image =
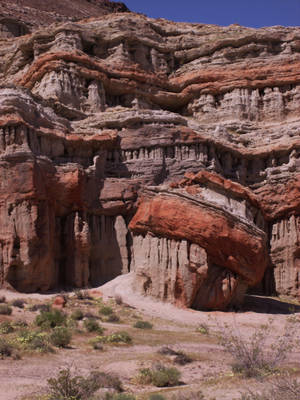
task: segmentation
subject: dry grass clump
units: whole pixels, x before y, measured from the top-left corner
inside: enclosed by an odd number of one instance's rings
[[[12,313],[12,308],[8,305],[4,303],[2,304],[0,304],[0,314],[3,315],[11,315]]]
[[[234,361],[232,367],[233,372],[240,373],[246,377],[261,377],[269,374],[275,371],[278,367],[288,356],[296,344],[296,332],[298,329],[298,323],[288,321],[285,327],[282,335],[273,337],[271,345],[266,343],[272,336],[271,334],[274,330],[272,320],[256,329],[249,339],[243,338],[237,327],[226,325],[222,326],[218,332],[219,342],[228,353],[233,357]]]
[[[176,351],[171,348],[172,347],[166,346],[164,346],[158,350],[158,353],[164,355],[175,356],[173,360],[175,364],[181,365],[185,365],[192,362],[194,360],[184,352],[182,351]]]
[[[60,370],[57,377],[48,379],[49,400],[90,400],[95,392],[101,388],[109,388],[119,392],[123,390],[121,381],[116,375],[97,371],[93,371],[86,377],[73,373],[70,368]]]
[[[300,396],[300,384],[297,380],[292,378],[289,374],[281,377],[277,380],[272,383],[270,389],[266,390],[261,393],[254,392],[249,390],[247,393],[242,393],[240,400],[299,400]]]

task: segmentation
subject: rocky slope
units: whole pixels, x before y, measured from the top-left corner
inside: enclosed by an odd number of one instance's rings
[[[129,13],[116,13],[100,18],[54,25],[17,38],[8,38],[0,42],[0,104],[1,110],[0,129],[0,285],[23,291],[45,291],[52,288],[98,285],[129,271],[135,271],[135,289],[141,292],[196,309],[223,309],[241,299],[248,287],[255,287],[267,294],[276,291],[298,296],[300,257],[300,115],[300,28],[275,27],[259,29],[244,28],[237,25],[222,27],[211,25],[174,23]]]

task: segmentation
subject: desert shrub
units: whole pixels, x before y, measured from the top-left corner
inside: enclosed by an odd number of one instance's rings
[[[85,312],[84,314],[84,318],[100,319],[101,318],[93,313],[89,312]]]
[[[172,349],[173,348],[166,346],[164,346],[158,350],[158,353],[164,355],[166,355],[175,356],[174,361],[174,363],[181,365],[185,365],[192,362],[193,361],[192,358],[182,351],[176,351]]]
[[[168,346],[162,346],[158,351],[159,354],[166,355],[177,355],[177,352],[170,347]]]
[[[150,322],[146,321],[138,320],[140,321],[137,321],[134,325],[135,328],[142,329],[152,329],[153,325]]]
[[[100,306],[99,313],[105,316],[109,316],[109,315],[113,314],[113,309],[109,306],[103,305],[101,308]]]
[[[72,336],[71,331],[67,328],[63,326],[56,326],[53,330],[53,331],[50,335],[50,340],[53,345],[57,347],[67,347],[70,343]]]
[[[5,321],[0,324],[0,333],[3,334],[8,334],[14,332],[14,327],[11,322]]]
[[[120,295],[116,295],[115,297],[115,301],[117,305],[122,305],[123,304],[123,300],[121,296]]]
[[[17,307],[23,309],[25,304],[26,304],[26,300],[22,299],[16,299],[12,301],[11,304],[12,306]]]
[[[99,332],[97,333],[102,334],[104,330],[95,319],[91,318],[84,320],[84,325],[85,329],[89,332]]]
[[[29,311],[35,312],[37,311],[46,312],[50,311],[50,307],[51,308],[49,304],[34,304],[29,307]]]
[[[119,331],[121,332],[116,332],[111,334],[107,336],[99,336],[95,339],[99,342],[104,343],[121,343],[130,344],[132,341],[132,339],[130,335],[125,331]]]
[[[76,309],[76,311],[75,309],[71,315],[71,319],[76,320],[82,320],[84,317],[84,315],[82,311],[78,309]]]
[[[16,340],[24,349],[31,350],[35,350],[39,352],[47,352],[52,351],[52,349],[49,342],[49,336],[44,332],[34,331],[26,328],[19,330]]]
[[[6,297],[4,296],[0,296],[0,303],[5,303],[6,301]]]
[[[161,364],[157,364],[151,368],[144,368],[139,371],[138,381],[143,384],[153,384],[154,386],[161,387],[175,386],[179,384],[181,374],[179,370],[173,367],[166,367]]]
[[[91,375],[91,376],[100,388],[109,388],[113,389],[118,392],[122,392],[123,390],[122,383],[120,379],[116,374],[110,373],[101,372],[97,371],[93,371]]]
[[[225,351],[232,355],[234,360],[232,367],[233,372],[240,373],[247,377],[259,377],[273,372],[287,357],[295,345],[296,340],[295,336],[297,328],[297,324],[287,322],[282,335],[273,337],[273,342],[269,347],[266,343],[267,339],[272,337],[271,333],[273,329],[272,320],[269,323],[256,329],[249,339],[243,338],[238,329],[228,325],[224,325],[219,332],[219,341]]]
[[[55,328],[53,327],[61,326],[66,324],[66,315],[59,310],[55,309],[48,311],[41,311],[39,315],[36,316],[35,321],[36,325],[44,329]]]
[[[136,400],[136,397],[134,395],[126,393],[119,393],[117,394],[108,394],[108,396],[104,399],[107,400]]]
[[[5,315],[11,315],[12,312],[12,308],[8,305],[4,303],[2,304],[0,304],[0,314]]]
[[[16,320],[15,322],[14,320],[13,326],[14,324],[14,328],[18,329],[19,328],[23,328],[21,329],[28,327],[28,323],[24,320]]]
[[[250,390],[246,393],[242,393],[240,400],[299,400],[300,396],[300,383],[295,379],[293,379],[289,374],[284,376],[283,376],[272,383],[270,388],[260,393],[253,392]]]
[[[198,332],[204,335],[209,335],[209,327],[206,323],[202,323],[196,328],[196,332]]]
[[[185,365],[192,362],[193,361],[192,358],[185,353],[181,351],[180,352],[176,352],[178,353],[174,359],[174,363],[180,365]]]
[[[149,400],[166,400],[166,399],[163,395],[159,394],[151,394],[148,399]]]
[[[192,390],[189,390],[185,391],[179,391],[174,394],[173,395],[171,399],[174,400],[205,400],[205,398],[202,392],[198,390],[196,391]],[[211,400],[213,400],[212,398]]]
[[[105,320],[107,322],[115,323],[119,323],[120,321],[120,320],[119,316],[114,313],[113,313],[108,316],[107,317]]]
[[[79,300],[90,300],[93,298],[90,295],[88,290],[84,289],[81,290],[79,289],[75,290],[74,293],[75,297]]]
[[[97,339],[93,339],[90,343],[91,343],[93,348],[96,350],[103,351],[104,349],[102,342],[97,341]]]
[[[119,378],[114,375],[96,371],[92,371],[89,376],[85,377],[73,374],[70,368],[60,370],[57,377],[55,378],[48,379],[49,394],[51,400],[89,400],[94,393],[101,388],[112,388],[119,391],[123,389]]]
[[[10,357],[12,355],[13,351],[13,346],[5,339],[0,337],[0,356],[2,359],[6,357]]]
[[[106,393],[106,394],[103,400],[136,400],[136,397],[134,395],[126,393]]]

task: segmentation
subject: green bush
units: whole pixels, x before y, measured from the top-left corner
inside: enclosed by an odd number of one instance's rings
[[[36,350],[39,352],[47,352],[52,351],[52,349],[49,342],[49,338],[48,334],[44,332],[34,331],[24,328],[19,331],[16,340],[23,348],[30,350]]]
[[[175,386],[179,384],[181,374],[179,370],[173,367],[166,367],[161,364],[158,364],[151,368],[144,368],[139,371],[138,381],[143,384],[153,384],[154,386],[161,387]]]
[[[2,304],[0,304],[0,314],[5,315],[11,315],[12,313],[12,308],[6,304],[4,303]]]
[[[3,334],[8,334],[14,332],[14,327],[11,322],[5,321],[0,324],[0,333]]]
[[[146,321],[138,320],[140,321],[137,321],[134,325],[135,328],[142,329],[152,329],[153,327],[153,326],[150,322]]]
[[[0,337],[0,356],[3,360],[4,357],[8,357],[12,355],[13,349],[12,345],[5,339]]]
[[[84,315],[82,311],[78,309],[76,311],[75,309],[71,315],[71,319],[75,320],[79,321],[77,320],[82,320],[84,317]]]
[[[66,315],[59,310],[53,309],[55,310],[45,311],[41,311],[39,315],[36,316],[35,320],[35,324],[40,327],[44,329],[54,328],[55,327],[65,325],[67,319]]]
[[[99,313],[105,316],[107,316],[113,314],[113,310],[110,306],[106,306],[104,305],[99,309]]]
[[[95,319],[91,318],[84,320],[84,325],[87,331],[90,332],[96,332],[100,334],[102,334],[104,330]]]
[[[56,326],[53,330],[53,331],[50,335],[50,340],[53,345],[57,347],[67,347],[70,343],[72,336],[72,335],[69,329],[63,326]]]
[[[110,334],[112,335],[104,336],[99,336],[96,338],[98,342],[105,343],[121,343],[130,344],[132,341],[132,339],[130,335],[125,331],[119,331],[121,332],[117,332]]]

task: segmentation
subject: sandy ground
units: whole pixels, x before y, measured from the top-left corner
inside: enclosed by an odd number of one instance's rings
[[[48,378],[57,374],[59,368],[68,366],[77,369],[83,376],[93,369],[119,373],[126,390],[136,393],[141,393],[152,389],[136,386],[132,381],[132,377],[136,375],[139,368],[149,365],[149,360],[156,360],[158,350],[163,342],[188,353],[197,355],[194,362],[180,368],[182,375],[182,381],[190,388],[201,388],[207,399],[226,400],[238,399],[241,392],[250,387],[257,389],[264,387],[263,383],[252,380],[237,378],[232,374],[230,364],[232,360],[230,355],[226,354],[216,341],[209,336],[196,336],[195,328],[201,324],[207,324],[211,331],[217,330],[220,325],[227,324],[240,331],[241,335],[246,336],[252,333],[255,328],[267,322],[271,316],[273,323],[274,335],[280,333],[290,315],[290,304],[284,304],[273,299],[268,300],[253,296],[251,306],[248,311],[236,313],[228,312],[203,312],[186,309],[179,309],[172,305],[141,296],[133,292],[131,287],[132,275],[128,274],[119,277],[101,287],[89,291],[95,296],[103,296],[104,300],[113,299],[118,295],[129,309],[140,314],[144,319],[153,321],[157,330],[149,332],[143,332],[144,338],[139,340],[144,343],[123,347],[111,347],[100,353],[92,349],[87,344],[88,338],[77,338],[71,348],[60,350],[53,354],[48,354],[24,356],[20,361],[9,358],[0,361],[0,400],[21,400],[24,394],[37,393],[45,388]],[[5,296],[10,301],[17,298],[44,302],[49,301],[57,294],[42,295],[38,294],[23,294],[0,290],[0,296]],[[300,353],[296,347],[287,362],[290,366],[300,365]],[[21,318],[25,316],[26,311],[14,309],[15,317]],[[122,330],[130,330],[133,326],[124,324],[115,326]],[[298,312],[298,306],[293,309]],[[186,389],[182,386],[180,390]],[[158,390],[152,387],[153,391]]]

